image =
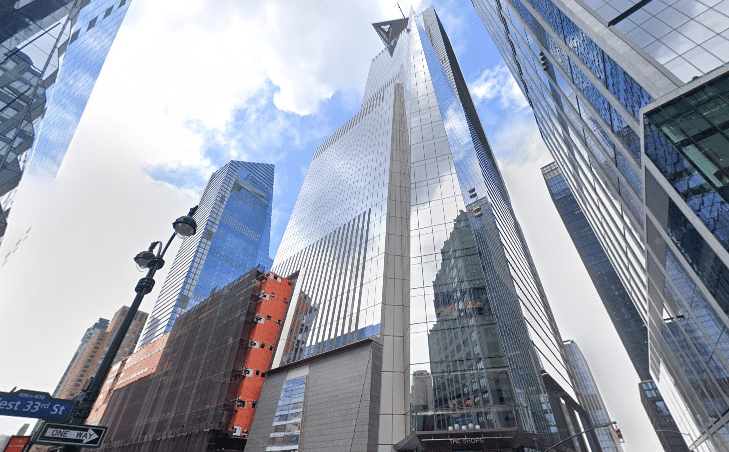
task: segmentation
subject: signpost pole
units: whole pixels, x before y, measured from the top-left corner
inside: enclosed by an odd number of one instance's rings
[[[178,234],[183,237],[193,235],[196,231],[196,223],[192,217],[197,210],[197,206],[191,208],[187,216],[180,217],[173,224],[175,231],[162,249],[162,242],[154,242],[150,245],[149,250],[139,253],[135,259],[137,263],[144,262],[148,271],[145,277],[141,278],[135,287],[136,295],[121,325],[97,371],[87,388],[77,399],[78,403],[74,408],[68,423],[74,425],[82,424],[87,418],[91,411],[121,345],[145,295],[152,291],[155,283],[154,278],[156,271],[162,268],[164,264],[163,258],[172,241]],[[64,452],[74,452],[78,450],[77,446],[68,445],[64,447]],[[159,246],[159,250],[155,255],[154,250]]]

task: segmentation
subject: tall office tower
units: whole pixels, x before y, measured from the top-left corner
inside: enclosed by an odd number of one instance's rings
[[[274,165],[270,164],[231,161],[211,175],[194,216],[198,226],[196,234],[185,239],[177,254],[161,290],[138,347],[142,347],[163,334],[170,331],[177,317],[207,298],[213,290],[222,288],[256,266],[263,271],[270,268],[272,261],[268,256],[270,239],[274,174]]]
[[[614,3],[598,0],[509,0],[494,2],[474,0],[473,4],[534,111],[540,132],[648,329],[650,372],[692,450],[729,450],[729,350],[725,336],[729,322],[727,219],[729,215],[723,161],[728,141],[724,130],[727,119],[727,78],[729,10],[726,1],[685,0],[677,2],[650,0]]]
[[[578,399],[584,409],[588,411],[590,417],[593,425],[607,424],[612,421],[607,412],[604,402],[600,394],[588,364],[577,343],[569,339],[565,344],[569,364],[573,372]],[[595,430],[599,442],[603,452],[621,452],[623,450],[617,437],[613,430],[612,425],[600,428]]]
[[[110,344],[116,335],[129,308],[123,305],[115,314],[108,326],[102,330],[96,329],[85,341],[74,356],[53,396],[60,398],[72,398],[79,394],[87,379],[95,375],[108,350]],[[148,316],[146,312],[138,311],[134,318],[114,360],[115,364],[133,352]]]
[[[639,383],[641,401],[652,424],[665,451],[670,452],[684,452],[689,450],[682,435],[677,429],[676,423],[656,385],[653,380],[648,380]]]
[[[89,328],[85,332],[76,351],[73,356],[53,393],[53,397],[58,397],[59,392],[64,385],[73,366],[89,341],[93,338],[95,334],[106,330],[109,324],[107,319],[100,318],[97,322]]]
[[[649,370],[648,345],[648,331],[638,311],[629,296],[577,201],[570,190],[565,179],[556,163],[552,163],[542,168],[542,172],[552,199],[612,322],[641,381],[639,388],[642,400],[649,418],[665,451],[672,452],[684,452],[688,450],[682,436],[652,379]],[[645,396],[646,391],[651,391],[650,397]]]
[[[3,2],[0,6],[0,20],[4,24],[0,36],[0,172],[0,242],[5,232],[10,206],[28,160],[28,154],[33,154],[29,168],[54,177],[66,152],[108,52],[129,6],[129,0],[29,0],[17,2]]]
[[[342,442],[353,438],[386,451],[413,431],[426,425],[443,432],[459,429],[518,427],[553,442],[570,435],[570,428],[588,422],[570,400],[574,392],[566,365],[562,341],[498,169],[450,43],[432,7],[421,14],[373,25],[386,46],[372,61],[361,110],[316,150],[274,263],[274,270],[283,275],[299,271],[298,289],[309,297],[315,312],[301,354],[283,354],[291,337],[301,340],[298,330],[283,336],[265,385],[304,387],[306,409],[300,423],[303,434],[293,450],[322,450],[326,445],[316,431],[329,427],[320,420],[330,415],[323,403],[311,395],[329,356],[336,361],[348,354],[370,356],[368,371],[329,383],[328,389],[352,397],[343,386],[361,378],[360,387],[378,391],[378,406],[364,413],[362,403],[341,415],[342,429],[351,428],[364,416],[370,416],[369,430],[342,433]],[[435,409],[421,410],[410,406],[411,375],[421,375],[424,370],[432,375]],[[253,425],[252,434],[260,438],[276,427],[273,407],[262,408]],[[262,404],[285,397],[265,388]],[[290,309],[284,330],[301,323]],[[354,345],[374,340],[369,353]],[[306,366],[307,378],[300,381],[300,368]],[[320,409],[323,417],[311,414]]]

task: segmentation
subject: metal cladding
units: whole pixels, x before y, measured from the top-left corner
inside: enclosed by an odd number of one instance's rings
[[[239,406],[240,401],[256,401],[273,352],[268,346],[276,342],[292,287],[291,283],[277,275],[253,269],[178,318],[170,334],[155,373],[113,392],[100,424],[109,427],[109,433],[101,449],[109,451],[143,451],[170,452],[204,450],[209,447],[241,450],[245,441],[241,435],[245,421],[249,424],[254,410]],[[255,349],[251,347],[253,341],[260,345]],[[236,425],[242,428],[228,431]],[[265,349],[259,346],[265,342]]]

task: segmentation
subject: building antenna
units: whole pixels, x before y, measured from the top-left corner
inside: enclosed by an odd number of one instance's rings
[[[404,14],[400,5],[400,2],[398,1],[395,6],[397,6],[399,9],[404,19],[405,18],[406,18]]]

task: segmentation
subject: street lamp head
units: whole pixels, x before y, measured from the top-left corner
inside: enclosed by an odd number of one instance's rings
[[[141,252],[140,252],[135,256],[134,260],[137,265],[142,269],[148,268],[149,262],[156,257],[154,253],[150,251],[146,250]]]
[[[183,237],[187,237],[191,236],[195,234],[197,228],[196,221],[190,216],[185,215],[180,217],[173,222],[173,226],[177,234]]]

